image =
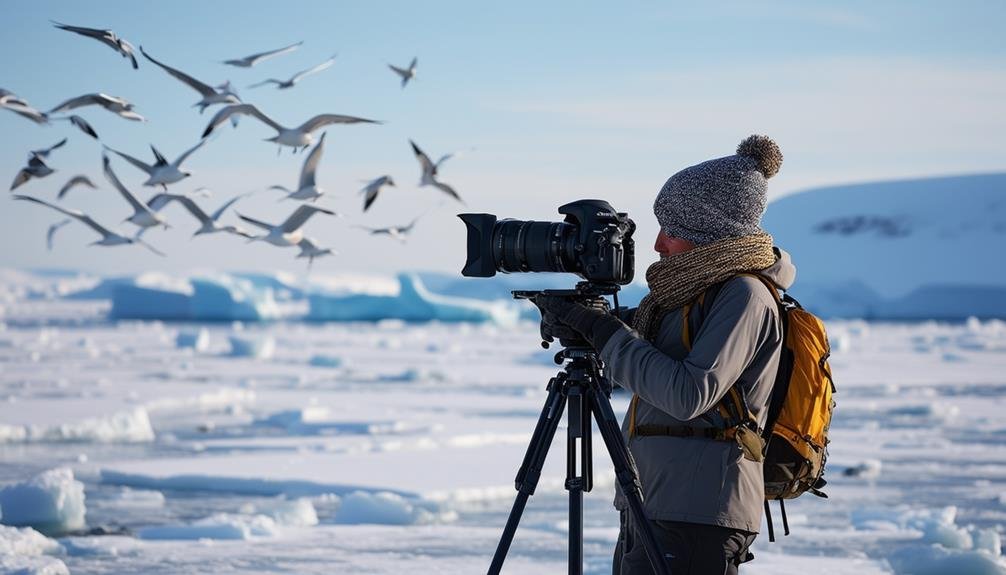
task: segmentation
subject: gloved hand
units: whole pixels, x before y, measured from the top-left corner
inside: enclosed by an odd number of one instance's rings
[[[534,302],[542,312],[541,333],[543,339],[550,342],[557,338],[561,340],[576,339],[576,334],[588,341],[599,352],[615,332],[624,324],[614,316],[608,313],[607,302],[602,297],[586,301],[589,306],[574,302],[565,297],[542,294],[534,297]]]

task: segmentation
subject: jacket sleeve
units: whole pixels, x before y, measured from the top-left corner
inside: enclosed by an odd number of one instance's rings
[[[765,290],[739,279],[727,283],[717,296],[694,338],[692,351],[681,361],[675,360],[626,327],[616,332],[601,351],[601,356],[608,368],[608,375],[621,386],[639,395],[641,399],[681,421],[691,420],[710,410],[740,377],[773,332],[775,317],[774,302],[769,303],[767,290],[764,299],[755,289]],[[680,325],[671,325],[664,329],[681,329]]]

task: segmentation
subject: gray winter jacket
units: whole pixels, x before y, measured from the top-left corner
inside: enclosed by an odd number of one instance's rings
[[[681,309],[667,313],[652,344],[628,327],[621,328],[605,345],[600,353],[611,381],[639,395],[635,424],[709,426],[705,419],[695,419],[713,408],[735,382],[739,384],[751,409],[763,426],[782,346],[782,330],[776,302],[766,286],[756,278],[738,276],[724,283],[704,318],[701,306],[692,306],[691,319],[693,347],[689,353],[682,341]],[[639,471],[646,513],[651,520],[680,521],[716,525],[758,533],[760,526],[764,499],[762,465],[745,459],[736,443],[709,439],[660,436],[628,436],[629,414],[625,415],[622,430]],[[795,269],[788,254],[780,250],[777,262],[763,273],[784,290],[795,280]],[[620,510],[628,508],[624,497],[617,491],[614,505]]]

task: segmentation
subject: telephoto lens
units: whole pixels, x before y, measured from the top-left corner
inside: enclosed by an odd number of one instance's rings
[[[471,277],[492,277],[498,272],[565,272],[577,274],[586,280],[624,284],[629,283],[633,276],[633,242],[631,236],[636,226],[625,213],[618,213],[608,203],[601,200],[582,200],[561,206],[558,211],[566,216],[563,222],[555,222],[509,219],[498,220],[493,214],[458,214],[467,227],[467,260],[461,274]]]

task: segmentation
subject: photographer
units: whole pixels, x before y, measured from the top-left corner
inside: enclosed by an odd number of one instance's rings
[[[707,161],[678,172],[667,181],[654,202],[654,212],[661,229],[654,246],[661,258],[646,271],[649,293],[636,309],[615,315],[547,295],[535,301],[543,308],[543,333],[567,325],[583,335],[600,353],[611,379],[634,394],[622,428],[639,473],[646,515],[674,574],[712,575],[737,573],[738,565],[752,557],[748,550],[760,527],[764,500],[762,462],[746,458],[739,442],[715,432],[727,425],[716,406],[735,385],[759,424],[763,427],[782,346],[782,327],[776,300],[761,280],[739,273],[760,273],[782,290],[791,286],[796,272],[786,253],[773,247],[772,238],[759,227],[766,204],[767,179],[777,173],[783,158],[778,146],[766,136],[751,136],[741,143],[735,155]],[[621,512],[621,528],[612,572],[623,575],[653,573],[628,512],[624,496],[618,491],[614,504]],[[704,306],[702,295],[715,288],[715,296]]]

